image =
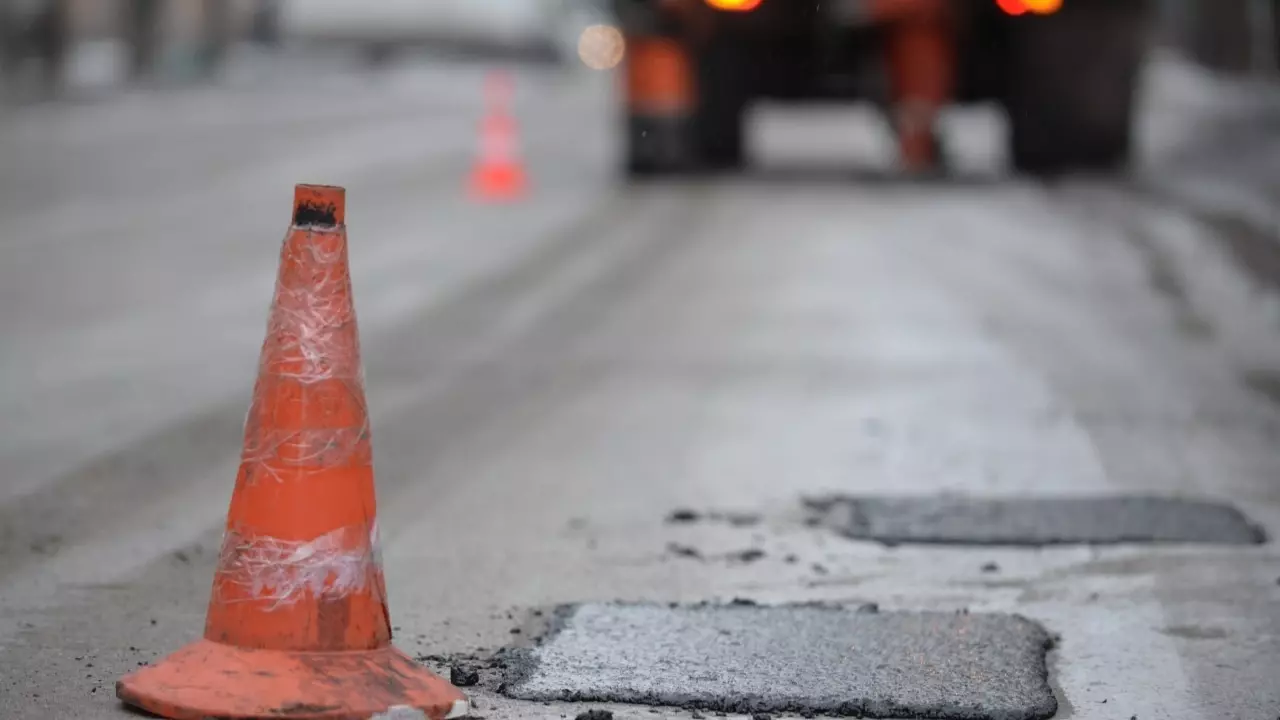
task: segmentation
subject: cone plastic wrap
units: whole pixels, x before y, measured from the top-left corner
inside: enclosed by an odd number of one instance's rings
[[[224,536],[219,562],[221,581],[219,602],[269,601],[269,610],[295,604],[304,598],[339,598],[354,592],[368,591],[380,572],[377,549],[377,523],[367,537],[358,537],[364,530],[353,527],[338,529],[310,541],[288,541],[267,536],[245,537],[234,531],[227,531]]]
[[[221,626],[218,637],[261,647],[298,646],[300,637],[283,638],[256,632],[250,613],[304,612],[311,602],[338,603],[362,597],[385,606],[385,593],[379,560],[373,480],[372,447],[349,268],[342,191],[335,188],[301,186],[296,190],[294,217],[281,249],[278,273],[252,401],[246,420],[241,465],[214,583],[211,620],[243,614],[236,622]],[[359,630],[359,644],[372,646],[390,637],[390,627],[364,627]],[[321,628],[333,638],[351,641],[350,632]],[[329,619],[300,617],[297,622],[326,624]],[[293,510],[299,507],[314,508],[304,517]]]

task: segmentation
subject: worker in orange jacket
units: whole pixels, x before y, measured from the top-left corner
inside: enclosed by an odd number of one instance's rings
[[[936,137],[936,124],[939,113],[951,100],[954,81],[954,30],[947,0],[873,0],[873,15],[888,24],[886,47],[893,123],[897,134],[902,168],[909,173],[935,171],[943,163]]]

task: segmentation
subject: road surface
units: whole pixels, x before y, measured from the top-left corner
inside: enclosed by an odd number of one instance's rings
[[[980,111],[957,115],[950,130],[963,140],[965,182],[918,186],[885,179],[881,132],[863,112],[762,113],[757,126],[763,170],[745,178],[625,187],[615,182],[608,76],[517,69],[522,146],[534,187],[526,202],[492,208],[469,203],[463,188],[476,145],[484,66],[396,66],[373,77],[341,71],[295,81],[276,76],[223,88],[129,94],[80,105],[39,105],[0,113],[0,479],[0,716],[14,720],[128,718],[113,698],[116,678],[199,637],[294,182],[345,184],[354,282],[373,425],[382,536],[396,642],[415,655],[486,654],[526,636],[535,610],[570,601],[873,601],[888,609],[1015,611],[1061,636],[1049,660],[1060,718],[1272,719],[1280,706],[1280,556],[1273,547],[1142,546],[1044,548],[892,547],[850,542],[801,521],[800,498],[816,493],[1175,494],[1226,500],[1280,535],[1280,346],[1273,295],[1203,210],[1141,184],[1079,179],[1049,186],[1001,177],[994,120]],[[1143,124],[1151,177],[1161,179],[1161,158],[1197,132],[1176,75],[1154,84]],[[585,706],[517,702],[480,687],[476,714],[491,718],[570,718]],[[760,514],[758,525],[663,522],[678,507]],[[689,717],[688,711],[613,706],[620,717]]]

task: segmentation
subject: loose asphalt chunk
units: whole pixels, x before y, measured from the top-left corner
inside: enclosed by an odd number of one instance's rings
[[[1052,644],[1051,636],[1036,623],[1016,615],[888,612],[875,612],[808,604],[776,606],[738,605],[671,606],[639,604],[586,604],[560,608],[549,634],[535,647],[511,649],[501,693],[513,698],[534,701],[566,701],[662,705],[751,715],[763,713],[854,716],[879,718],[924,717],[951,720],[1039,720],[1053,716],[1058,706],[1048,681],[1046,655]]]
[[[1264,531],[1232,506],[1199,500],[1136,496],[999,498],[995,499],[952,497],[857,497],[841,496],[805,500],[807,506],[824,525],[849,538],[871,540],[889,544],[920,543],[1029,546],[1064,544],[1165,543],[1260,544],[1268,540]]]
[[[467,666],[457,665],[453,665],[450,669],[450,680],[452,684],[458,687],[470,687],[479,683],[479,673],[474,669]]]

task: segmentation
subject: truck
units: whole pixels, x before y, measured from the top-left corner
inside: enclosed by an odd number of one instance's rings
[[[948,105],[996,103],[1007,117],[1007,153],[1015,172],[1041,176],[1080,171],[1106,174],[1123,172],[1133,156],[1134,114],[1154,13],[1152,0],[612,0],[612,8],[626,48],[622,78],[624,172],[633,177],[700,171],[735,171],[745,166],[748,156],[744,117],[751,104],[762,99],[783,103],[868,101],[883,110],[898,140],[902,170],[928,172],[945,168],[945,149],[933,120]]]

